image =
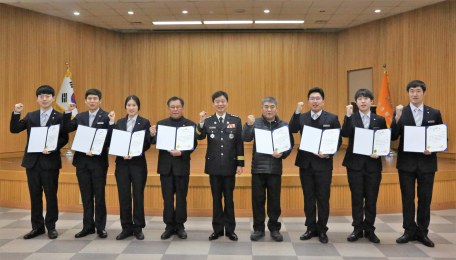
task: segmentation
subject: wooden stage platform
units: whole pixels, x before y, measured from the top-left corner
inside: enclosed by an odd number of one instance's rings
[[[25,169],[20,166],[22,158],[0,159],[0,207],[30,208],[30,201],[26,179]],[[212,200],[208,175],[204,174],[204,158],[206,150],[203,144],[192,154],[191,167],[191,173],[188,197],[188,210],[189,216],[212,216]],[[294,164],[297,151],[295,147],[289,158],[284,161],[281,198],[282,216],[295,217],[304,216],[303,209],[303,196],[297,168]],[[456,208],[456,159],[439,158],[439,170],[436,174],[434,189],[432,210]],[[383,177],[378,200],[378,213],[396,213],[401,212],[401,198],[397,171],[395,167],[397,157],[383,157]],[[334,166],[330,204],[331,208],[331,215],[351,215],[351,207],[350,192],[346,175],[346,169],[341,165],[346,150],[342,148],[334,159]],[[62,157],[63,168],[60,173],[58,194],[60,211],[77,212],[82,212],[79,196],[79,189],[74,168],[71,163],[73,158]],[[145,209],[147,215],[162,215],[163,205],[159,176],[156,172],[158,155],[158,151],[152,148],[146,152],[149,173],[145,193]],[[245,148],[246,166],[242,175],[236,177],[235,206],[237,216],[243,217],[251,216],[251,168],[252,148]],[[114,174],[115,166],[115,157],[110,156],[110,167],[108,173],[106,192],[106,201],[109,214],[119,214],[116,182]]]

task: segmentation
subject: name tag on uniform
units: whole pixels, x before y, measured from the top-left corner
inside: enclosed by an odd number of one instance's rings
[[[209,129],[216,129],[216,127],[214,126],[209,126]]]
[[[236,128],[235,125],[236,124],[230,124],[226,127],[229,128]]]
[[[323,125],[323,127],[330,127],[330,125]]]
[[[428,123],[435,123],[435,120],[429,120]]]
[[[99,122],[96,124],[104,124],[104,122]]]

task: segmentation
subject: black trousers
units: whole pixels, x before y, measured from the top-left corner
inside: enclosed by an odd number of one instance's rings
[[[49,230],[55,229],[55,224],[58,220],[58,214],[59,216],[57,193],[58,189],[59,169],[53,170],[46,170],[42,169],[39,162],[37,162],[34,167],[26,170],[27,179],[31,202],[31,219],[32,229],[44,229],[45,226]],[[46,198],[46,215],[43,219],[43,190]]]
[[[166,230],[178,230],[185,229],[184,224],[187,219],[187,196],[188,192],[189,176],[176,176],[171,172],[168,174],[160,174],[160,177],[162,192],[164,203],[163,219],[166,226]],[[174,207],[174,193],[176,196],[176,207]]]
[[[281,199],[281,175],[267,174],[252,174],[252,205],[254,222],[253,227],[254,231],[265,231],[265,204],[267,199],[267,212],[269,219],[267,226],[270,231],[279,231],[281,228],[281,224],[278,220],[281,214],[280,197]],[[266,195],[266,189],[267,191],[267,198]]]
[[[353,223],[354,231],[359,232],[364,230],[372,233],[375,229],[374,225],[376,216],[376,208],[379,189],[382,177],[381,171],[375,172],[368,172],[366,167],[364,166],[360,171],[347,168],[347,176],[351,192],[352,210]]]
[[[304,196],[304,210],[306,218],[305,224],[308,231],[316,231],[322,233],[326,233],[328,229],[327,224],[329,216],[330,208],[329,202],[332,178],[332,171],[318,171],[311,169],[300,168],[300,178]],[[318,209],[318,223],[316,217],[317,207]]]
[[[105,198],[105,190],[107,174],[107,169],[98,169],[76,168],[76,175],[78,180],[84,212],[83,217],[83,230],[94,230],[95,228],[99,231],[104,230],[106,226],[106,222],[107,214]],[[95,214],[95,222],[94,219],[94,212]]]
[[[430,221],[430,207],[432,199],[435,172],[425,173],[418,170],[411,172],[403,171],[399,170],[399,176],[402,199],[403,215],[403,227],[405,230],[405,234],[414,235],[420,234],[421,235],[427,235],[429,231],[428,229]],[[417,182],[417,195],[418,199],[417,220],[415,223],[415,182]]]
[[[209,175],[210,179],[211,189],[213,201],[213,215],[212,224],[214,232],[218,233],[224,231],[232,233],[234,232],[236,226],[235,217],[233,196],[233,192],[235,187],[235,174],[229,176],[225,176]],[[222,200],[222,196],[224,197],[224,202],[225,206],[223,209]]]
[[[147,164],[139,164],[129,162],[125,164],[116,164],[115,176],[117,182],[120,210],[120,217],[122,230],[128,232],[142,232],[142,228],[146,225],[145,221],[144,204],[144,192],[147,179]],[[132,199],[133,197],[133,206],[135,207],[132,207]],[[132,213],[132,209],[133,208],[133,215]]]

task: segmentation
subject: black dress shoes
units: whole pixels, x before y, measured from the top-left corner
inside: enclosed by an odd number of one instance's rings
[[[319,240],[320,242],[325,244],[328,243],[328,238],[326,234],[327,233],[323,233],[323,232],[319,234]]]
[[[415,236],[410,235],[408,234],[404,234],[404,235],[400,237],[395,241],[400,244],[408,243],[410,241],[416,241]]]
[[[58,233],[57,233],[56,229],[52,229],[54,230],[48,230],[48,237],[51,239],[56,239],[58,237]]]
[[[177,234],[180,239],[187,239],[187,234],[185,230],[183,229],[179,229],[181,230],[177,230]]]
[[[102,231],[97,231],[99,237],[102,238],[107,238],[107,232],[104,230],[100,230]]]
[[[302,235],[300,236],[300,240],[308,240],[312,238],[312,237],[316,237],[318,236],[318,232],[316,231],[307,231]]]
[[[169,239],[174,233],[175,235],[175,231],[173,230],[166,230],[164,231],[166,232],[162,233],[161,238],[162,240]]]
[[[224,234],[223,230],[222,232],[215,232],[210,235],[209,238],[210,241],[218,239],[219,237],[224,235]]]
[[[85,237],[90,234],[94,234],[95,232],[95,230],[86,230],[84,229],[79,232],[80,233],[75,234],[75,238],[80,238]]]
[[[272,237],[274,241],[278,242],[282,242],[283,241],[283,237],[278,230],[275,230],[270,232],[270,236]]]
[[[137,240],[144,240],[145,237],[143,233],[141,232],[135,232],[134,234]]]
[[[238,241],[238,237],[234,232],[230,233],[232,232],[226,232],[226,236],[232,241]]]
[[[415,239],[424,245],[428,247],[433,247],[435,246],[433,242],[429,239],[427,235],[417,235]]]
[[[347,237],[347,241],[352,242],[357,241],[358,239],[363,237],[363,232],[362,230],[360,231],[354,231]]]
[[[257,241],[263,237],[265,236],[265,232],[263,231],[255,231],[251,234],[250,239],[253,241]]]
[[[129,231],[122,231],[116,238],[116,240],[122,240],[129,237],[133,235],[133,232]]]
[[[373,243],[380,243],[380,240],[379,239],[374,232],[365,231],[364,237],[368,238],[369,241]]]
[[[35,229],[30,231],[28,234],[24,235],[23,239],[31,239],[39,235],[45,234],[45,230],[44,228],[42,229],[35,230]]]

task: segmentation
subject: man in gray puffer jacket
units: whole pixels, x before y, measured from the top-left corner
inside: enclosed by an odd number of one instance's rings
[[[256,118],[252,115],[248,116],[248,122],[243,126],[242,136],[243,142],[251,142],[254,138],[251,173],[252,173],[252,204],[254,223],[253,227],[255,232],[251,234],[250,240],[256,241],[265,236],[265,211],[266,191],[267,189],[267,213],[269,218],[268,227],[271,237],[276,241],[283,241],[283,237],[280,233],[281,223],[277,221],[281,214],[280,200],[281,188],[282,160],[287,158],[291,152],[291,149],[282,153],[274,151],[272,155],[269,154],[257,153],[256,148],[256,141],[261,142],[264,140],[256,140],[254,128],[271,131],[288,125],[287,122],[280,120],[277,114],[277,100],[272,97],[267,97],[262,100],[262,117]],[[290,138],[291,148],[294,144],[293,136],[289,132]]]

